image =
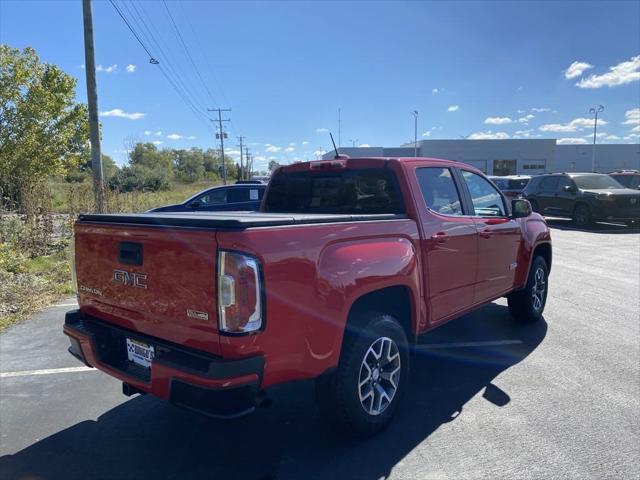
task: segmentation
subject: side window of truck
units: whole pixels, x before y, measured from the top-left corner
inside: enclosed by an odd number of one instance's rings
[[[466,170],[461,170],[462,176],[468,188],[476,215],[485,217],[487,216],[498,217],[502,217],[506,216],[506,209],[501,195],[490,182],[479,175]]]
[[[416,169],[416,174],[425,203],[428,208],[438,213],[449,215],[463,215],[460,197],[454,181],[451,172],[448,168],[434,167],[425,167]]]

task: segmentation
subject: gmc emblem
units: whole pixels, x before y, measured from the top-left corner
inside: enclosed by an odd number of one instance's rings
[[[132,273],[122,270],[114,269],[113,274],[113,279],[116,284],[121,284],[127,286],[132,286],[145,289],[147,288],[146,280],[147,278],[147,274],[139,273]]]

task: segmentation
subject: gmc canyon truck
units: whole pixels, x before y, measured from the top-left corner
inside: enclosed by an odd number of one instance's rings
[[[411,353],[425,332],[505,295],[513,318],[527,323],[541,319],[545,305],[552,257],[550,233],[544,219],[532,211],[527,199],[509,200],[478,170],[466,164],[426,158],[339,158],[295,164],[275,170],[259,212],[108,214],[81,214],[75,225],[75,264],[79,309],[67,312],[63,331],[71,339],[70,354],[122,381],[124,394],[150,393],[171,403],[216,417],[239,417],[268,401],[265,391],[273,385],[300,379],[316,379],[316,391],[321,410],[342,430],[358,436],[373,435],[389,423],[407,386]]]

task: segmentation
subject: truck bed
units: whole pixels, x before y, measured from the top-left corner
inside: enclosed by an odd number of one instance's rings
[[[256,227],[282,226],[304,224],[332,223],[362,221],[378,221],[383,220],[406,219],[406,215],[394,214],[363,214],[359,215],[347,214],[280,214],[256,212],[160,212],[158,213],[123,214],[81,214],[77,220],[81,223],[100,223],[154,226],[241,229]]]

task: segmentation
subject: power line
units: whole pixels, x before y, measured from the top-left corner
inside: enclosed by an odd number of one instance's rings
[[[153,56],[148,49],[144,44],[127,20],[113,0],[109,0],[112,5],[125,23],[138,42],[143,48],[146,52],[150,58],[150,63],[154,64],[158,64],[158,62]]]
[[[139,10],[135,3],[131,2],[131,7],[140,20],[140,24],[136,19],[136,16],[128,10],[125,3],[124,5],[127,10],[140,29],[141,31],[146,30],[149,43],[155,44],[160,53],[164,59],[164,63],[166,63],[169,72],[173,77],[173,82],[179,84],[183,92],[180,96],[186,96],[190,105],[191,105],[192,110],[197,110],[199,115],[201,115],[205,121],[207,117],[203,110],[201,110],[196,106],[203,103],[189,88],[178,73],[170,60],[170,56],[166,53],[161,44],[157,39],[153,32],[152,28],[148,25],[144,18],[142,11],[142,3]]]
[[[147,37],[147,41],[151,44],[150,38],[155,42],[156,46],[161,52],[168,67],[175,77],[174,80],[158,61],[154,59],[153,63],[158,65],[161,73],[178,94],[185,104],[208,129],[209,125],[204,120],[208,119],[204,111],[200,111],[189,96],[190,95],[195,99],[192,93],[186,87],[178,75],[173,68],[162,48],[153,35],[150,28],[146,24],[141,14],[133,3],[131,5],[135,10],[144,26],[149,34],[149,37],[144,34],[143,29],[138,21],[125,4],[122,5],[127,11],[140,30],[142,36]],[[116,10],[131,32],[147,52],[149,52],[137,33],[122,11],[118,7],[112,0],[110,2]],[[182,89],[178,86],[178,82],[182,85]]]
[[[194,69],[202,85],[209,96],[212,103],[217,104],[211,92],[205,82],[197,66],[192,57],[181,33],[165,0],[162,0],[165,10],[172,24],[181,43],[186,55]]]

